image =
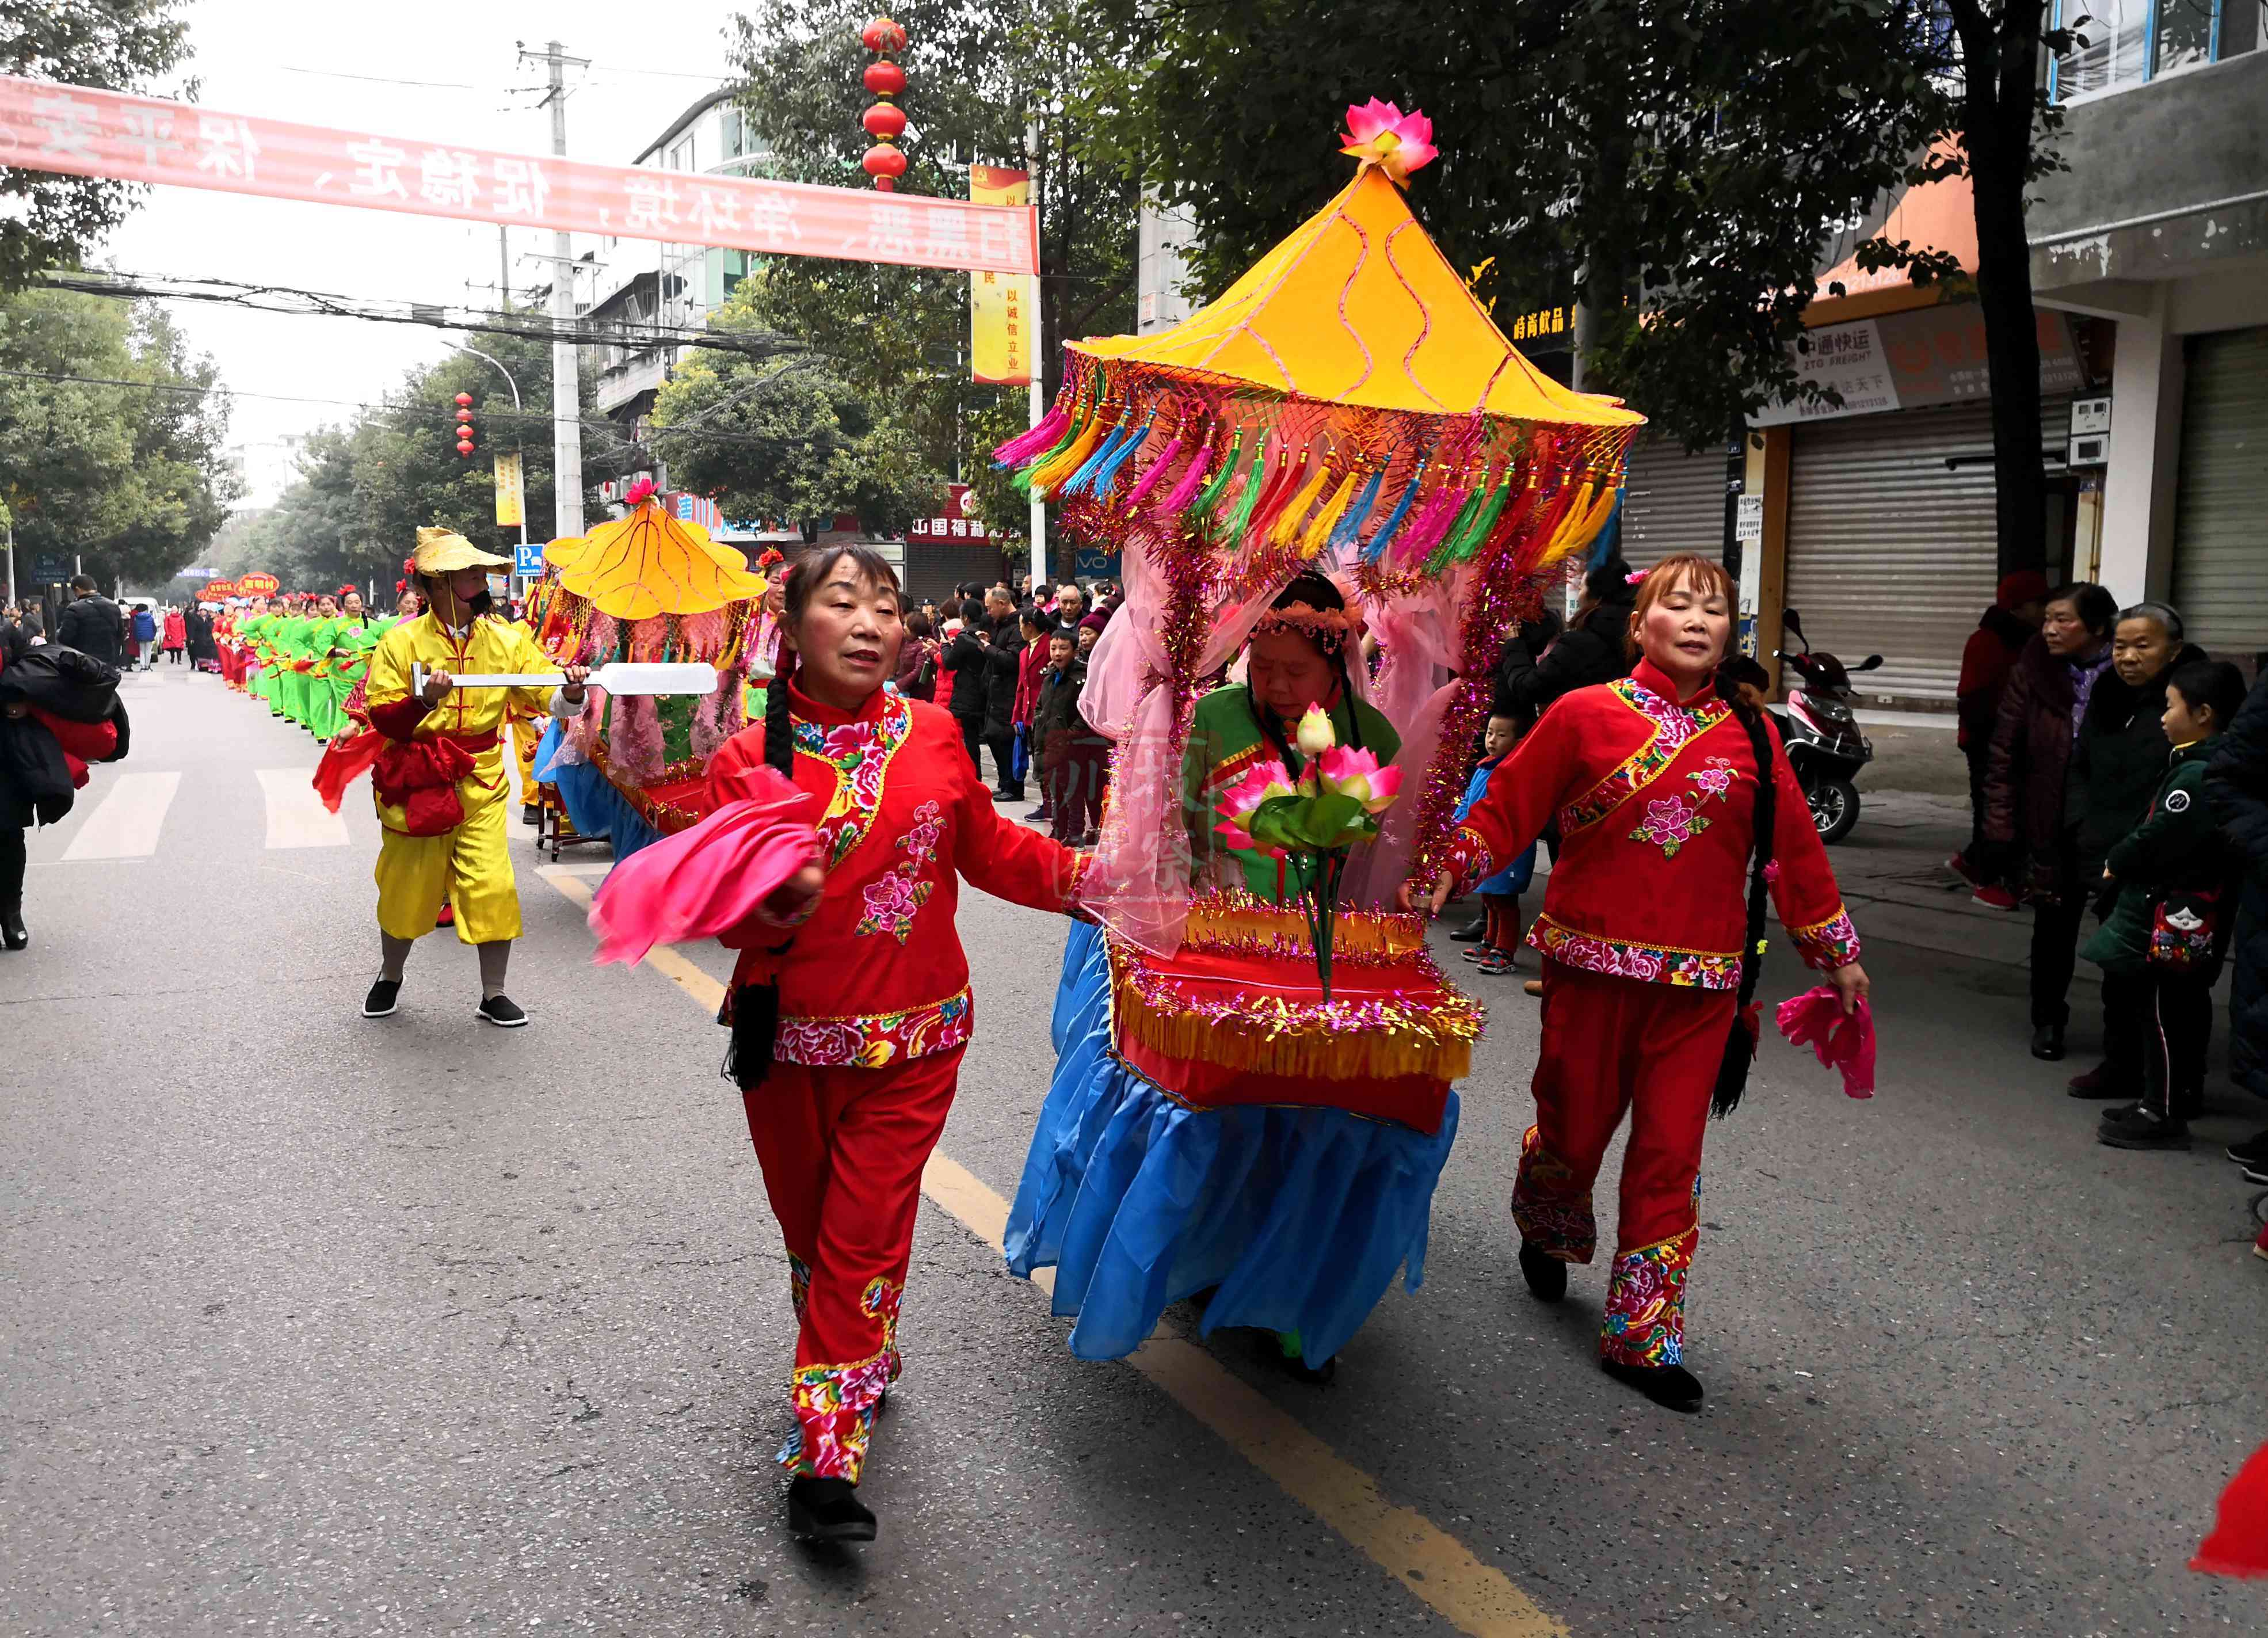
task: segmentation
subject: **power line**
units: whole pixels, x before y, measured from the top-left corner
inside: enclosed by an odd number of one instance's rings
[[[151,299],[235,306],[248,310],[304,316],[329,316],[518,337],[538,341],[641,350],[666,343],[734,353],[758,359],[814,350],[800,341],[772,332],[718,330],[652,321],[601,328],[578,316],[563,328],[552,315],[530,314],[523,320],[437,303],[354,298],[290,286],[215,278],[174,278],[171,276],[50,272],[40,281],[49,287],[116,299]]]

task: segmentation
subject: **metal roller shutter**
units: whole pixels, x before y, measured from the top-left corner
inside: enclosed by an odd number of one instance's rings
[[[2187,367],[2176,504],[2172,594],[2191,638],[2221,659],[2246,657],[2268,648],[2268,328],[2200,336],[2191,341]]]
[[[1810,642],[1852,664],[1872,653],[1883,654],[1884,667],[1858,682],[1865,695],[1950,703],[1955,696],[1962,650],[1982,610],[1992,603],[1998,579],[1990,406],[1978,403],[1852,417],[1798,427],[1792,455],[1785,601],[1800,611]],[[2043,446],[2060,450],[2067,441],[2069,400],[2058,398],[2043,406]],[[1950,470],[1948,457],[1969,458]]]
[[[1677,439],[1645,434],[1631,450],[1624,499],[1621,550],[1633,568],[1646,568],[1674,552],[1692,552],[1718,560],[1723,556],[1727,460],[1719,449],[1689,455]]]

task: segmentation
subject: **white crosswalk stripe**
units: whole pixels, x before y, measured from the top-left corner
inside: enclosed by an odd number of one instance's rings
[[[344,816],[327,811],[310,783],[313,770],[305,767],[257,770],[266,807],[266,847],[271,850],[341,846],[350,841]]]
[[[62,856],[65,861],[105,860],[147,858],[155,853],[165,819],[182,778],[179,771],[120,773]]]

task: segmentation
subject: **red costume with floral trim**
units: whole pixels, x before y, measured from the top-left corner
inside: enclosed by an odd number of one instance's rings
[[[932,705],[880,691],[854,715],[814,702],[790,682],[796,786],[816,800],[825,889],[812,916],[791,931],[752,918],[722,941],[740,950],[733,985],[777,984],[780,1017],[770,1077],[744,1096],[749,1127],[790,1258],[791,1294],[800,1323],[792,1391],[799,1430],[779,1457],[795,1473],[858,1480],[878,1400],[901,1368],[895,1339],[923,1170],[942,1130],[973,1022],[968,963],[954,926],[960,877],[1013,903],[1058,912],[1069,908],[1084,861],[1043,836],[1004,819],[968,762],[954,719]],[[765,731],[757,724],[733,736],[709,763],[711,806],[757,793]]]
[[[1682,1357],[1684,1280],[1698,1239],[1697,1207],[1701,1142],[1739,984],[1757,770],[1748,731],[1709,688],[1681,702],[1663,673],[1643,660],[1629,679],[1575,691],[1557,701],[1500,767],[1453,839],[1454,867],[1469,885],[1525,848],[1556,814],[1563,838],[1529,943],[1546,956],[1543,1049],[1534,1082],[1538,1119],[1524,1140],[1513,1212],[1525,1240],[1563,1261],[1589,1263],[1596,1239],[1590,1193],[1609,1140],[1628,1110],[1632,1127],[1623,1172],[1617,1243],[1601,1345],[1605,1357],[1637,1366],[1676,1363]],[[1771,738],[1776,799],[1771,886],[1778,913],[1807,963],[1823,971],[1857,961],[1859,947],[1803,794],[1776,737]]]

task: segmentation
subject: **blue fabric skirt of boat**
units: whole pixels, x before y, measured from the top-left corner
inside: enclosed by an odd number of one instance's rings
[[[616,862],[659,839],[660,834],[624,799],[594,766],[587,763],[562,764],[556,759],[563,740],[563,725],[555,719],[547,726],[534,760],[534,773],[538,781],[556,786],[576,830],[585,837],[609,837]]]
[[[1331,1109],[1251,1105],[1196,1111],[1178,1103],[1111,1051],[1109,969],[1101,930],[1081,923],[1071,929],[1052,1022],[1058,1060],[1008,1221],[1005,1246],[1011,1271],[1025,1278],[1040,1267],[1055,1267],[1054,1313],[1076,1318],[1070,1347],[1082,1359],[1119,1358],[1141,1345],[1168,1304],[1214,1287],[1200,1330],[1243,1325],[1299,1334],[1306,1363],[1318,1367],[1345,1346],[1403,1270],[1407,1290],[1421,1285],[1432,1195],[1454,1138],[1460,1103],[1452,1091],[1440,1131],[1432,1134]]]

